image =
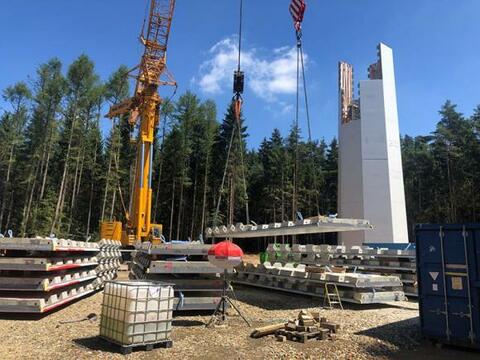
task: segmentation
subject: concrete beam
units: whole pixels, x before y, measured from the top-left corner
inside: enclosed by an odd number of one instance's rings
[[[223,273],[223,269],[217,267],[207,261],[189,261],[185,262],[181,261],[152,261],[146,273],[167,274],[208,274]]]
[[[76,272],[62,275],[55,275],[46,277],[44,276],[7,276],[2,274],[0,278],[0,291],[34,291],[49,292],[60,288],[79,284],[80,283],[95,279],[97,276],[95,270],[81,270]]]
[[[336,232],[368,230],[373,228],[367,220],[351,219],[340,219],[324,217],[320,216],[295,222],[288,222],[257,225],[250,225],[240,224],[224,226],[219,226],[212,228],[207,228],[206,232],[206,236],[210,238],[214,237],[241,238],[272,237],[272,236],[293,235],[310,234]]]
[[[99,252],[99,245],[94,242],[84,242],[65,239],[41,238],[0,238],[0,250],[12,250],[35,251],[51,251],[74,252]]]
[[[4,257],[0,257],[0,270],[36,271],[49,271],[66,270],[90,266],[94,266],[98,265],[97,257],[84,257],[62,258],[24,258]]]
[[[178,256],[187,255],[207,255],[209,250],[212,245],[200,243],[201,242],[194,242],[186,244],[173,244],[169,243],[163,244],[157,244],[153,245],[147,242],[137,244],[136,249],[154,255],[180,255]]]
[[[61,292],[43,297],[25,297],[1,296],[0,299],[0,312],[15,313],[45,313],[65,304],[69,303],[94,291],[92,284],[88,284],[68,289]]]

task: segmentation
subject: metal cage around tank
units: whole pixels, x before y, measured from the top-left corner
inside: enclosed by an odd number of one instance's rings
[[[151,281],[107,281],[105,285],[100,326],[100,337],[122,346],[137,346],[158,343],[168,341],[172,328],[172,315],[174,302],[173,287],[169,284]]]

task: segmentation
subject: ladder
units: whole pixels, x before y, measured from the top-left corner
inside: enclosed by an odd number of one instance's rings
[[[324,288],[324,297],[323,306],[324,308],[333,309],[335,305],[339,305],[337,306],[342,310],[343,310],[343,306],[341,300],[337,286],[335,283],[325,283]]]

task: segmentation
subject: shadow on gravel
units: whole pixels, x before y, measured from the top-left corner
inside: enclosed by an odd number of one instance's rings
[[[430,341],[422,339],[420,329],[419,317],[409,319],[392,323],[362,331],[356,333],[356,335],[362,335],[372,337],[391,344],[397,348],[397,351],[392,352],[391,348],[386,349],[384,345],[380,343],[376,345],[368,346],[365,350],[374,357],[385,356],[391,359],[402,360],[423,360],[427,359],[444,360],[449,360],[456,358],[463,360],[476,360],[480,359],[478,351],[469,349],[450,346],[436,346]]]
[[[386,357],[390,358],[396,354],[405,351],[411,351],[420,345],[420,332],[419,317],[399,321],[357,332],[355,335],[362,335],[380,340],[371,345],[366,346],[364,350],[373,357]]]
[[[448,346],[438,347],[424,339],[416,349],[400,351],[390,356],[391,359],[398,360],[423,360],[427,359],[438,360],[449,360],[453,359],[470,360],[478,360],[480,357],[478,350]]]
[[[52,312],[41,314],[31,313],[0,313],[0,320],[7,320],[26,321],[37,321],[42,319],[56,311],[52,311]]]
[[[364,330],[354,333],[357,335],[372,337],[399,347],[405,347],[409,345],[413,346],[417,345],[418,346],[420,342],[420,330],[419,317],[408,319]]]
[[[172,323],[173,326],[178,327],[195,327],[200,326],[204,327],[205,325],[205,323],[201,321],[195,320],[173,320]]]
[[[386,357],[390,359],[403,360],[423,360],[427,359],[444,360],[450,360],[455,358],[463,360],[478,360],[480,357],[478,352],[469,349],[447,346],[440,347],[434,346],[432,342],[425,340],[421,338],[420,330],[419,317],[414,318],[392,323],[362,331],[356,333],[356,335],[362,335],[371,337],[382,341],[374,345],[370,345],[364,348],[366,352],[373,357]],[[387,346],[383,343],[393,344],[393,350],[391,346]]]
[[[73,342],[80,347],[94,351],[121,353],[120,347],[107,341],[103,339],[98,336],[91,337],[77,339],[74,339]]]

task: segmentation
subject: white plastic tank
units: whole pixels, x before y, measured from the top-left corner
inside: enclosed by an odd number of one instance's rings
[[[129,281],[107,281],[104,290],[100,327],[100,336],[106,339],[122,345],[130,345],[161,342],[169,339],[172,326],[172,315],[174,300],[174,291],[171,285],[157,282],[133,280]]]

